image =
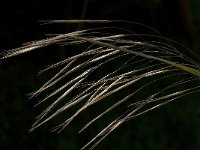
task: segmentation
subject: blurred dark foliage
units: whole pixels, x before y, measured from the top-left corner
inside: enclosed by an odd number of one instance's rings
[[[1,2],[0,9],[0,51],[17,47],[22,43],[43,38],[45,33],[58,33],[67,32],[78,29],[80,25],[66,25],[58,26],[51,25],[40,26],[39,20],[60,19],[100,19],[125,20],[142,23],[151,27],[157,30],[164,35],[185,45],[200,55],[199,48],[200,2],[197,0],[186,1],[188,0],[63,0],[51,1],[37,0],[33,1],[17,0],[14,1],[9,0]],[[32,133],[28,132],[33,122],[36,115],[40,112],[40,108],[32,108],[36,100],[28,101],[26,94],[37,89],[51,75],[46,75],[37,77],[36,73],[46,65],[53,63],[69,55],[71,49],[65,50],[52,46],[47,48],[5,60],[0,60],[0,150],[9,150],[13,149],[18,150],[56,150],[73,150],[78,149],[98,131],[97,129],[102,126],[101,121],[84,135],[77,135],[77,129],[87,116],[87,112],[82,120],[77,120],[60,134],[52,133],[49,132],[50,127],[54,125],[54,121],[38,129]],[[200,148],[200,107],[199,94],[194,94],[151,112],[125,124],[107,138],[97,149],[132,150],[164,150],[166,149],[175,150],[179,149],[192,150]],[[81,25],[82,29],[86,26]]]

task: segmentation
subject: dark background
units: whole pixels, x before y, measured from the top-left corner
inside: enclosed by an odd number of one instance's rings
[[[32,1],[18,0],[14,1],[8,0],[0,3],[0,50],[10,49],[20,46],[22,43],[43,38],[45,33],[58,32],[67,32],[81,27],[77,25],[51,26],[40,26],[39,20],[64,19],[100,19],[125,20],[142,23],[155,29],[167,37],[177,41],[183,44],[198,54],[200,54],[200,1],[198,0],[116,0],[65,0],[49,1],[39,0]],[[34,101],[28,101],[26,94],[39,88],[46,76],[41,76],[37,77],[37,72],[47,65],[55,62],[67,54],[61,50],[55,51],[56,47],[52,47],[4,60],[0,60],[0,149],[5,150],[9,150],[13,149],[18,150],[69,150],[79,149],[81,145],[87,136],[77,135],[77,128],[80,120],[69,126],[60,134],[50,133],[49,130],[53,123],[46,124],[32,133],[28,132],[33,122],[36,115],[40,112],[38,108],[33,108]],[[179,149],[192,150],[200,148],[200,107],[199,94],[182,99],[146,114],[125,124],[114,132],[107,138],[96,149],[131,150],[129,149],[140,150],[177,150]],[[93,127],[88,134],[96,131],[96,127],[101,126],[101,122],[99,125]]]

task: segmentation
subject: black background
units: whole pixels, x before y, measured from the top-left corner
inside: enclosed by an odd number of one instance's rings
[[[99,0],[65,0],[49,1],[39,0],[32,1],[18,0],[14,1],[8,0],[1,2],[0,9],[0,50],[10,49],[20,46],[20,44],[33,40],[44,38],[46,33],[68,32],[79,27],[76,25],[64,25],[60,26],[46,25],[41,26],[38,20],[65,19],[102,19],[125,20],[142,23],[155,29],[167,37],[177,41],[185,45],[200,55],[199,47],[200,27],[200,2],[193,0],[189,2],[186,0]],[[55,51],[55,47],[50,47],[30,53],[0,61],[0,149],[5,150],[29,150],[33,149],[38,150],[70,150],[79,149],[87,139],[87,135],[77,135],[77,128],[82,120],[79,120],[65,129],[61,134],[50,133],[48,128],[53,125],[50,123],[43,126],[32,133],[28,132],[35,117],[40,112],[38,108],[33,108],[34,101],[28,101],[26,94],[37,89],[43,82],[45,76],[36,76],[38,71],[48,64],[55,62],[67,54],[63,54],[62,50]],[[192,96],[184,98],[166,106],[153,111],[127,123],[118,129],[102,142],[96,149],[110,149],[119,150],[123,149],[146,150],[155,150],[200,149],[200,108],[199,95],[197,94]],[[97,131],[96,127],[101,126],[101,122],[98,125],[93,127],[87,134],[91,135]],[[84,15],[83,9],[86,10]]]

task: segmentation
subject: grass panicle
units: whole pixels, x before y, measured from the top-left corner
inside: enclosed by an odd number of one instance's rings
[[[75,106],[79,108],[69,117],[56,127],[51,130],[60,132],[84,111],[94,105],[108,101],[107,105],[97,116],[93,118],[80,129],[81,133],[102,117],[121,107],[125,107],[126,111],[121,114],[113,120],[85,145],[81,149],[92,149],[98,145],[101,141],[117,128],[126,122],[149,111],[167,104],[181,97],[200,90],[198,83],[200,76],[199,66],[195,59],[198,59],[196,55],[189,57],[182,51],[174,47],[177,43],[164,37],[156,31],[147,26],[136,23],[146,29],[150,30],[155,34],[137,34],[123,27],[114,26],[93,28],[67,33],[52,35],[45,39],[26,43],[22,46],[18,48],[5,51],[0,54],[2,59],[8,58],[40,48],[55,44],[63,46],[74,45],[79,45],[79,49],[76,54],[49,66],[38,73],[41,74],[55,68],[62,68],[36,91],[29,94],[30,98],[36,97],[45,92],[46,96],[39,101],[36,105],[37,106],[43,103],[50,103],[49,106],[38,115],[30,131],[34,130],[60,114],[70,109]],[[61,23],[114,23],[127,23],[133,25],[134,23],[124,21],[94,20],[51,20],[47,21],[41,21],[42,24]],[[118,99],[111,99],[116,95],[120,95]],[[50,91],[55,85],[57,90]],[[164,86],[159,84],[163,82]],[[53,98],[53,102],[49,101]]]

